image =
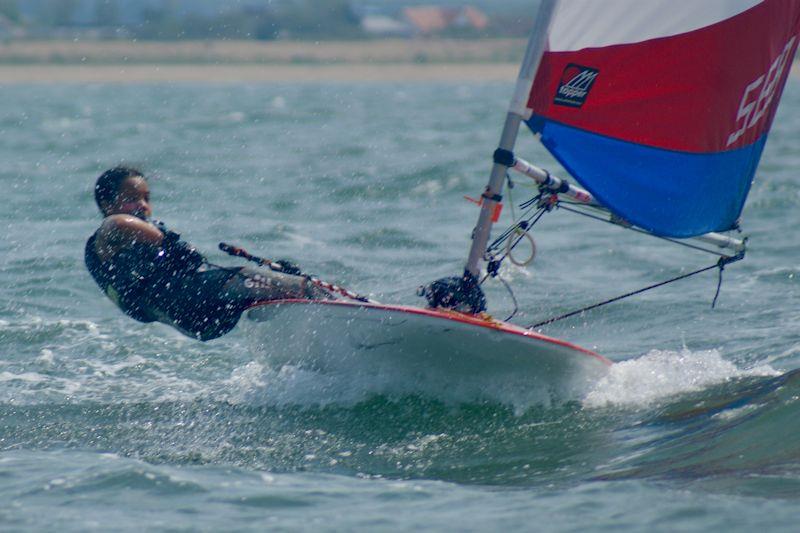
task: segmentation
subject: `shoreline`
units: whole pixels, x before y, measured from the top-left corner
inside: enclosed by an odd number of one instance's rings
[[[478,58],[463,57],[456,60],[418,61],[366,61],[363,56],[353,55],[348,57],[340,56],[335,62],[260,62],[242,61],[173,63],[161,61],[142,62],[78,63],[0,63],[0,86],[24,84],[99,84],[200,83],[258,83],[377,82],[401,83],[434,82],[476,83],[481,82],[513,82],[518,75],[519,63],[508,61],[488,61]],[[794,60],[789,75],[795,79],[800,79],[800,60]]]
[[[505,81],[515,79],[526,41],[518,39],[385,39],[372,41],[181,41],[175,42],[95,41],[14,41],[0,44],[0,84],[31,83],[210,83],[351,82]]]
[[[109,41],[0,41],[0,65],[124,65],[150,64],[183,65],[262,64],[303,65],[369,63],[520,63],[524,54],[526,41],[519,39],[421,39],[383,39],[356,41],[247,41],[237,40],[177,41],[172,42],[115,40]]]
[[[330,65],[272,65],[232,64],[166,65],[162,64],[132,65],[0,65],[0,85],[24,84],[99,83],[121,84],[134,83],[230,83],[339,82],[513,82],[520,67],[515,63],[448,63],[426,64],[402,63],[390,64],[350,63]]]

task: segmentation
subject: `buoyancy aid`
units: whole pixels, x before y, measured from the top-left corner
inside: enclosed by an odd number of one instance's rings
[[[85,263],[90,273],[103,292],[127,315],[141,322],[160,321],[172,325],[186,334],[204,340],[215,338],[226,333],[235,326],[242,309],[224,298],[222,288],[240,269],[210,266],[205,258],[175,232],[170,230],[161,222],[151,221],[164,235],[162,245],[157,248],[141,243],[125,248],[106,261],[101,260],[95,248],[97,232],[90,237],[85,247]]]

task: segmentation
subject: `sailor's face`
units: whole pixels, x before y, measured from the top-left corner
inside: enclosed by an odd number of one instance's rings
[[[137,176],[125,179],[121,184],[117,195],[114,202],[108,210],[107,215],[118,214],[127,214],[135,216],[142,219],[150,217],[152,213],[150,205],[150,193],[149,188],[145,179]]]

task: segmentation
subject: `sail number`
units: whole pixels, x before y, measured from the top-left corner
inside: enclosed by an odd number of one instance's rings
[[[758,122],[767,112],[773,99],[784,70],[789,62],[790,56],[796,37],[792,37],[787,43],[782,51],[771,64],[767,72],[763,74],[746,86],[739,105],[736,122],[738,129],[729,135],[727,145],[730,145],[736,141],[749,129],[755,126]]]

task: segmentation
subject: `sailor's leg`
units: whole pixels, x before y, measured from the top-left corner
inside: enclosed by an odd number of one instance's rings
[[[188,335],[203,340],[208,340],[219,337],[234,328],[243,311],[255,303],[284,299],[328,299],[332,296],[322,289],[308,282],[307,278],[248,267],[238,268],[216,267],[206,269],[183,279],[180,284],[175,286],[172,294],[165,294],[163,299],[167,301],[165,316],[161,320],[177,328]]]
[[[216,338],[233,329],[238,321],[244,306],[223,297],[224,288],[237,273],[237,268],[212,267],[200,269],[195,273],[176,280],[165,289],[160,301],[165,313],[159,320],[175,327],[186,334],[204,341]]]
[[[326,291],[312,284],[304,277],[249,267],[243,267],[224,285],[222,293],[225,300],[238,302],[247,305],[257,302],[284,299],[330,299],[331,295]]]

